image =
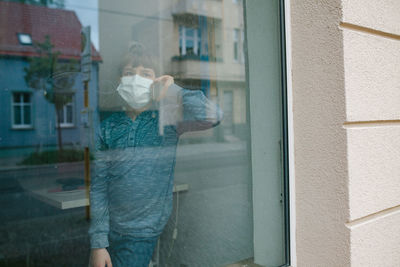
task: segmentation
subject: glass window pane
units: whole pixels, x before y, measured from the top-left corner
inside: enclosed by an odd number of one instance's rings
[[[15,125],[19,125],[22,124],[21,117],[21,106],[14,106],[14,123]]]
[[[56,119],[60,120],[61,123],[65,123],[66,121],[65,122],[65,117],[64,113],[65,107],[61,108],[58,112],[58,116],[60,117]]]
[[[31,110],[30,106],[26,105],[24,105],[23,108],[24,115],[23,116],[24,120],[23,124],[28,125],[32,124],[31,123]]]
[[[224,103],[223,104],[224,118],[223,122],[224,128],[224,135],[234,134],[233,133],[233,128],[234,124],[233,123],[233,91],[224,91],[223,99]]]
[[[182,34],[183,29],[182,26],[179,26],[179,55],[182,55],[183,53],[183,41],[184,43],[183,36],[183,32]]]
[[[24,93],[22,94],[23,96],[23,102],[25,103],[29,103],[30,101],[30,94],[28,93]]]
[[[237,60],[238,60],[238,44],[236,41],[234,44],[234,59]]]
[[[0,127],[0,151],[8,151],[2,159],[11,171],[3,174],[5,197],[0,199],[2,210],[0,236],[10,236],[0,254],[0,266],[88,266],[90,254],[98,247],[110,256],[114,267],[123,252],[130,251],[119,266],[279,266],[287,263],[285,206],[281,204],[284,180],[279,148],[282,137],[281,61],[279,10],[276,1],[257,0],[245,2],[213,0],[176,0],[150,1],[130,0],[110,1],[102,0],[85,2],[85,7],[77,0],[65,1],[36,1],[35,5],[19,1],[0,1],[0,12],[3,16],[0,27],[1,53],[12,53],[7,57],[0,57],[0,66],[13,66],[9,68],[1,68],[2,86],[9,89],[0,92],[0,111],[4,114],[1,123],[11,127]],[[22,33],[31,37],[32,45],[24,44],[16,39]],[[16,52],[2,51],[3,47],[14,47]],[[136,251],[141,251],[144,258],[139,262]],[[242,54],[245,44],[249,54]],[[244,43],[244,30],[249,43]]]
[[[186,28],[186,29],[185,33],[187,38],[194,37],[195,30],[192,28]]]
[[[189,49],[187,48],[192,48],[193,50],[194,44],[193,40],[186,40],[186,48]]]
[[[24,45],[32,45],[32,40],[30,35],[28,34],[19,33],[18,36],[19,42]]]
[[[72,104],[70,104],[66,106],[66,122],[68,123],[72,123],[73,121],[73,108]]]
[[[21,94],[19,93],[13,93],[13,101],[14,103],[18,103],[22,101],[21,100],[20,97],[21,99]]]

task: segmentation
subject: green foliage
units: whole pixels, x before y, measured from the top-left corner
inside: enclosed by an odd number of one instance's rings
[[[81,150],[69,149],[65,149],[61,151],[57,150],[51,150],[40,152],[36,152],[32,153],[26,158],[19,163],[19,165],[32,165],[51,164],[65,162],[76,162],[84,160],[84,152]],[[92,155],[90,158],[93,159]]]
[[[37,57],[32,57],[28,59],[29,67],[24,68],[25,74],[24,79],[29,87],[39,90],[43,90],[45,98],[51,103],[55,104],[57,110],[60,110],[63,106],[71,101],[73,92],[73,88],[79,69],[79,63],[75,60],[71,60],[62,62],[58,58],[61,52],[53,51],[54,46],[51,42],[50,38],[47,34],[43,43],[35,42],[34,45],[35,49],[39,56]]]
[[[51,42],[50,38],[47,34],[45,37],[45,41],[41,43],[35,41],[34,46],[39,56],[28,58],[29,66],[24,68],[25,74],[24,79],[28,86],[37,90],[43,90],[46,100],[53,104],[54,104],[57,116],[58,144],[61,151],[62,149],[62,137],[60,123],[60,116],[63,106],[70,102],[74,93],[73,88],[76,78],[79,73],[79,65],[76,60],[62,61],[58,59],[60,52],[53,52],[54,45]]]

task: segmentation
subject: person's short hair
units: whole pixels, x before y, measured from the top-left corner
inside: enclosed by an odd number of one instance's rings
[[[153,69],[154,73],[155,71],[156,77],[158,74],[158,70],[156,62],[153,55],[145,48],[143,44],[136,42],[131,42],[129,45],[127,53],[124,55],[120,65],[120,69],[119,70],[121,74],[122,74],[124,67],[128,65],[133,67],[134,68],[140,66],[144,66],[142,67]]]

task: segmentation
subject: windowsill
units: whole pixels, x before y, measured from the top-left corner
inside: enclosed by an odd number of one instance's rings
[[[34,129],[33,126],[12,126],[11,129],[14,130],[32,130]]]
[[[75,128],[77,127],[73,124],[69,125],[60,125],[60,128],[64,129],[68,129]]]

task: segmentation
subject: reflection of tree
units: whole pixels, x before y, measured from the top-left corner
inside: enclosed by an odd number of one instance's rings
[[[62,8],[65,6],[64,1],[65,0],[0,0],[1,1],[10,2],[14,2],[26,4],[37,5],[45,6],[49,7]]]
[[[38,54],[37,57],[28,58],[29,66],[24,68],[25,74],[25,80],[29,87],[39,90],[43,90],[46,100],[54,105],[56,113],[57,121],[58,143],[60,151],[62,151],[62,137],[60,123],[61,125],[61,117],[63,106],[72,101],[73,91],[72,87],[75,85],[75,79],[79,66],[77,61],[73,60],[65,61],[63,62],[58,59],[60,52],[53,52],[54,47],[51,43],[49,36],[46,36],[45,41],[41,43],[35,42],[34,46]]]

